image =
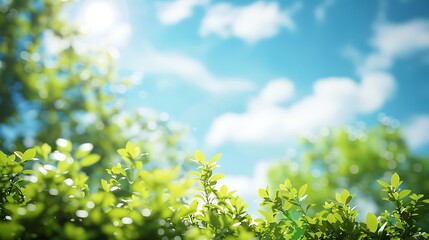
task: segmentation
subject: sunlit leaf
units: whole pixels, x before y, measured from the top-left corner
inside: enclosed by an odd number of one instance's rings
[[[411,190],[406,189],[402,191],[399,193],[399,199],[401,199],[407,196],[411,193]]]
[[[82,159],[81,162],[80,161],[82,167],[87,167],[92,165],[96,163],[100,160],[100,156],[96,154],[91,154],[87,156]]]
[[[366,223],[370,231],[374,233],[377,231],[378,224],[377,217],[373,214],[370,212],[369,211],[366,217]]]
[[[36,149],[32,148],[27,150],[23,153],[22,158],[22,160],[25,161],[30,160],[34,158],[36,154]]]
[[[215,182],[213,181],[217,181],[223,178],[224,176],[224,174],[219,174],[221,173],[217,174],[211,177],[210,180],[210,181]]]
[[[299,190],[298,197],[299,195],[299,198],[303,197],[303,196],[305,193],[307,189],[307,184],[304,184]]]
[[[222,155],[223,154],[219,153],[217,154],[211,158],[209,162],[207,163],[209,164],[213,164],[217,162],[217,161]]]
[[[258,193],[261,198],[267,198],[268,196],[268,194],[266,190],[264,189],[260,189],[259,188]]]
[[[400,182],[400,178],[398,174],[396,173],[394,173],[391,178],[391,185],[396,188],[399,187],[400,183],[401,184]]]
[[[197,150],[194,155],[194,158],[197,162],[201,164],[205,164],[206,163],[206,159],[204,153],[199,150]]]

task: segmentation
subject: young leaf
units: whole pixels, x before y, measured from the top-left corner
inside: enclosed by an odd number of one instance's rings
[[[389,184],[382,180],[377,180],[377,181],[381,186],[385,187],[389,187]]]
[[[103,190],[107,192],[109,192],[110,187],[106,180],[102,179],[101,180],[101,185]]]
[[[132,158],[137,158],[139,156],[140,152],[140,148],[136,146],[130,142],[127,142],[126,146],[125,148],[128,153],[129,153]]]
[[[260,189],[259,188],[258,193],[261,198],[268,198],[269,197],[267,191],[264,189]]]
[[[91,154],[87,156],[81,160],[81,166],[84,167],[90,166],[94,164],[100,160],[100,156],[96,154]]]
[[[400,183],[401,184],[399,175],[396,173],[394,173],[391,178],[391,185],[396,188],[399,187]]]
[[[274,222],[274,219],[272,215],[267,212],[262,210],[258,210],[259,213],[264,216],[265,220],[269,223]]]
[[[132,160],[128,157],[130,156],[128,152],[125,148],[121,148],[117,150],[117,152],[121,157],[124,160],[129,162],[130,161]]]
[[[211,177],[210,181],[212,182],[217,181],[223,178],[224,176],[224,174],[219,174],[221,173],[217,174]]]
[[[407,189],[404,190],[399,193],[399,199],[401,199],[407,196],[411,193],[411,190]]]
[[[223,154],[219,153],[217,154],[211,158],[208,164],[210,165],[211,164],[217,163],[216,162],[222,155]]]
[[[369,211],[366,217],[366,223],[368,227],[371,232],[375,233],[377,230],[378,225],[377,218],[375,215],[370,212]]]
[[[124,169],[122,168],[120,163],[116,163],[118,164],[112,167],[112,172],[115,174],[122,174],[123,176],[127,176],[127,175]]]
[[[205,164],[206,163],[206,159],[203,153],[199,150],[197,150],[194,155],[195,160],[199,163],[201,164]]]
[[[226,185],[223,185],[220,189],[219,191],[222,196],[225,196],[226,195],[228,190]]]
[[[284,184],[286,188],[290,188],[291,187],[291,183],[290,179],[286,179]]]
[[[304,184],[299,190],[299,195],[298,193],[299,198],[303,197],[303,196],[305,193],[307,189],[307,184]]]
[[[347,204],[351,201],[352,197],[347,189],[344,189],[342,193],[341,194],[341,202],[345,203],[343,204]]]
[[[41,154],[43,158],[46,159],[47,159],[49,154],[50,154],[52,149],[48,144],[44,143],[40,148],[40,156]]]
[[[22,157],[22,161],[25,161],[30,160],[34,158],[36,154],[36,150],[33,148],[27,150],[23,153]]]

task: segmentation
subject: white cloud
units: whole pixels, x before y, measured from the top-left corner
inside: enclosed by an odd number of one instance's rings
[[[332,6],[335,2],[335,0],[325,0],[318,5],[317,5],[314,11],[314,15],[317,21],[318,20],[319,22],[323,22],[325,19],[326,12],[328,8]]]
[[[375,49],[375,52],[367,56],[367,57],[359,68],[360,73],[383,70],[388,70],[397,58],[403,57],[424,50],[429,49],[429,20],[414,20],[398,24],[385,22],[380,22],[375,25],[375,37],[370,41]]]
[[[167,25],[171,25],[176,24],[185,19],[189,18],[192,14],[193,9],[198,6],[202,6],[208,4],[210,0],[176,0],[162,3],[158,5],[157,12],[157,16],[161,23]]]
[[[253,100],[250,104],[250,108],[255,109],[261,108],[285,102],[289,100],[293,97],[294,93],[294,87],[293,83],[289,80],[285,78],[275,79],[270,81],[264,88],[260,93],[258,97]]]
[[[269,101],[263,100],[264,91],[269,91],[271,83],[262,91],[260,95],[251,101],[246,112],[240,114],[236,113],[226,113],[215,119],[206,137],[206,142],[213,146],[219,145],[229,141],[242,142],[280,142],[293,139],[300,135],[310,134],[323,127],[331,127],[345,124],[360,114],[368,114],[379,110],[393,94],[395,87],[394,77],[388,73],[394,62],[399,58],[413,54],[417,52],[429,49],[429,20],[416,20],[395,24],[386,22],[379,19],[375,26],[375,33],[371,42],[374,48],[373,52],[365,56],[353,47],[345,48],[344,53],[355,62],[361,79],[360,84],[349,78],[330,77],[316,81],[313,87],[313,93],[284,107],[279,105],[280,101],[290,100],[294,90],[285,92],[284,99]],[[410,146],[417,146],[426,140],[425,136],[417,134],[423,131],[414,130],[410,127],[408,131]],[[419,120],[419,129],[425,129],[426,120]],[[276,99],[277,94],[271,94]]]
[[[203,37],[213,33],[225,38],[232,37],[236,37],[248,42],[253,43],[265,38],[275,37],[282,28],[286,28],[290,30],[294,29],[295,25],[291,17],[291,15],[301,7],[301,3],[297,2],[290,10],[281,10],[277,2],[257,1],[249,5],[243,6],[234,6],[228,3],[221,3],[211,6],[208,11],[201,24],[200,33]]]
[[[409,124],[407,124],[404,130],[404,135],[407,142],[409,146],[413,149],[417,149],[429,143],[429,115],[420,115],[422,116],[417,116],[413,118]]]
[[[391,96],[395,88],[395,83],[393,77],[387,73],[375,72],[363,76],[360,84],[349,78],[341,77],[333,77],[317,80],[313,87],[313,93],[285,107],[279,106],[280,101],[289,100],[292,94],[290,88],[284,87],[284,99],[275,97],[276,101],[271,102],[264,100],[265,93],[270,92],[274,83],[268,83],[259,96],[252,100],[246,112],[241,114],[233,113],[227,113],[215,119],[206,138],[208,145],[216,146],[229,141],[242,142],[279,142],[287,140],[292,140],[298,136],[312,133],[323,127],[329,127],[344,124],[358,114],[370,113],[379,109]],[[293,84],[289,80],[283,79],[283,86]],[[262,101],[266,104],[254,104]]]
[[[209,92],[216,93],[238,92],[251,90],[254,87],[252,83],[243,79],[227,77],[220,77],[216,76],[207,69],[205,65],[197,60],[185,55],[159,52],[159,51],[152,50],[142,54],[142,55],[146,56],[138,62],[140,69],[144,74],[152,74],[163,77],[175,78],[179,78]]]

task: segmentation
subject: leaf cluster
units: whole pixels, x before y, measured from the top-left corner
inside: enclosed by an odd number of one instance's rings
[[[198,151],[193,155],[199,171],[183,174],[178,167],[169,169],[145,169],[147,161],[139,146],[130,142],[117,151],[122,160],[111,164],[97,186],[87,185],[89,177],[83,170],[99,163],[100,157],[92,151],[88,144],[74,148],[70,141],[60,138],[56,151],[46,144],[9,155],[0,152],[1,189],[0,208],[0,239],[222,239],[429,239],[429,235],[416,224],[416,217],[429,203],[422,195],[413,193],[409,190],[400,188],[402,182],[398,174],[393,174],[389,183],[379,180],[386,201],[395,206],[392,211],[385,210],[380,214],[368,213],[364,221],[357,221],[358,211],[350,205],[354,195],[347,190],[337,193],[334,200],[326,201],[321,211],[310,211],[315,205],[307,203],[307,196],[315,193],[309,191],[306,184],[296,189],[289,178],[272,191],[268,188],[258,190],[261,201],[260,217],[253,217],[247,210],[247,204],[225,185],[219,186],[223,175],[215,172],[220,154],[216,155],[208,161],[202,152]]]

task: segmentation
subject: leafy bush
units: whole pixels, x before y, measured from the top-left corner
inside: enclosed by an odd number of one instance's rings
[[[262,199],[261,218],[254,218],[247,211],[247,204],[226,186],[218,186],[217,182],[222,178],[223,174],[214,174],[220,154],[207,161],[203,153],[197,151],[193,158],[199,166],[197,171],[190,173],[183,173],[179,167],[168,169],[145,169],[146,160],[139,147],[130,143],[117,151],[123,160],[113,164],[106,172],[105,178],[101,179],[98,189],[94,189],[86,183],[90,177],[83,170],[97,163],[101,158],[83,146],[74,147],[68,140],[53,152],[48,144],[9,155],[0,152],[1,190],[0,209],[0,239],[186,239],[386,239],[428,239],[429,235],[416,225],[416,217],[429,202],[423,199],[423,195],[415,194],[409,190],[400,188],[402,182],[398,174],[393,174],[389,183],[379,180],[385,199],[394,206],[394,210],[381,212],[379,216],[369,212],[364,222],[357,221],[358,211],[349,205],[354,196],[346,190],[336,194],[335,200],[325,202],[323,210],[310,215],[309,211],[314,205],[306,203],[307,184],[296,189],[288,178],[276,190],[260,189],[259,194]]]
[[[362,128],[352,127],[333,129],[322,132],[319,136],[303,139],[295,150],[295,154],[271,165],[268,171],[269,186],[278,186],[287,177],[293,179],[295,184],[300,185],[308,184],[308,191],[318,193],[309,196],[307,200],[318,205],[317,210],[321,210],[324,202],[340,189],[352,189],[358,195],[358,199],[371,203],[373,208],[384,209],[392,209],[391,205],[382,199],[379,187],[373,180],[378,179],[388,180],[393,172],[397,172],[400,176],[407,180],[403,186],[411,190],[429,196],[429,181],[425,181],[429,178],[429,156],[416,155],[407,145],[402,133],[403,129],[399,128],[397,120],[385,116],[385,120],[373,128]],[[428,226],[429,231],[429,214],[419,216],[418,220],[420,224]]]

